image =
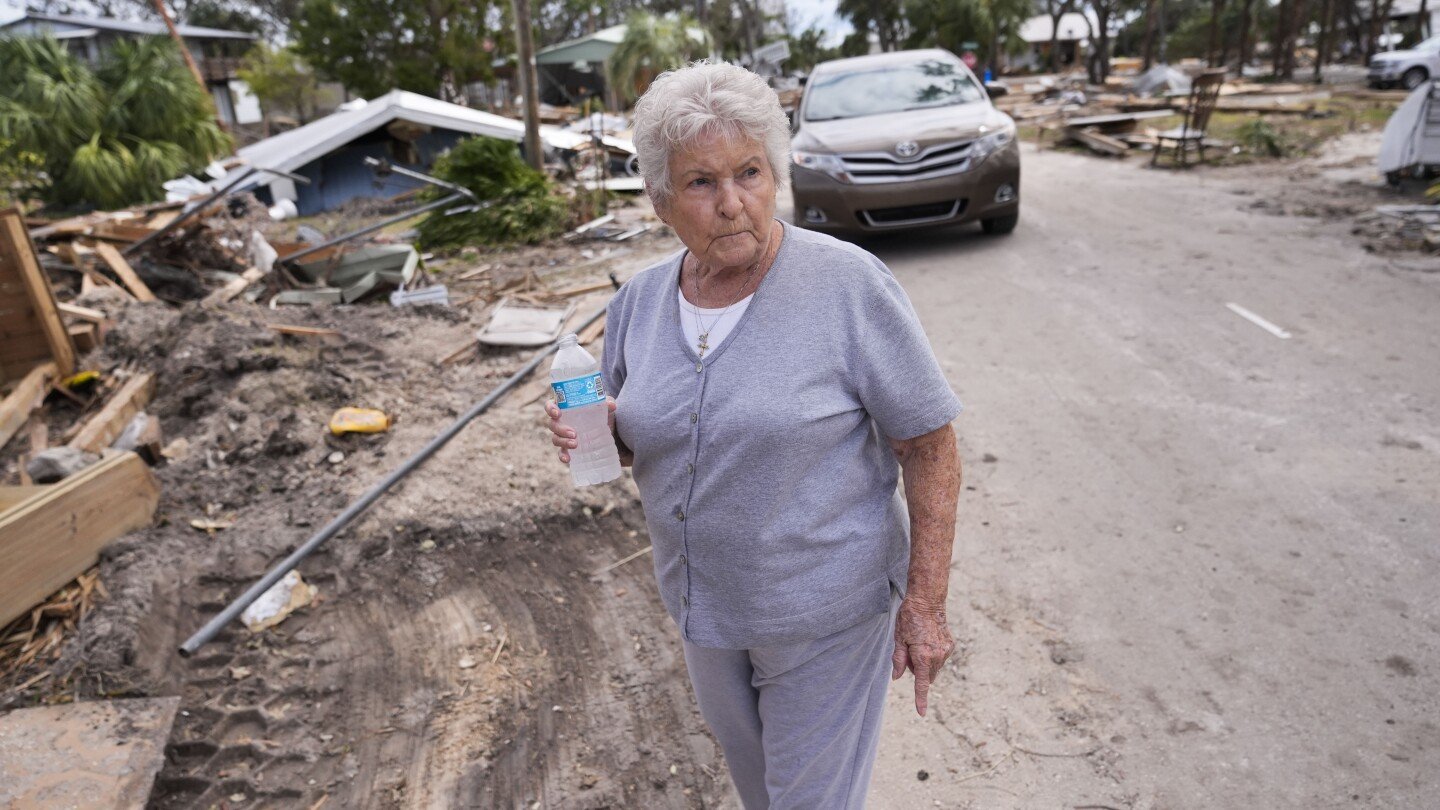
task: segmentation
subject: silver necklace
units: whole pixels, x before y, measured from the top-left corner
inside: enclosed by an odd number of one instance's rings
[[[698,356],[702,358],[710,347],[708,342],[710,334],[713,330],[737,304],[746,299],[744,295],[724,308],[707,326],[701,318],[698,305],[692,305],[692,316],[695,322],[697,330],[697,342]],[[750,270],[741,288],[742,293],[747,289],[761,262],[757,262]],[[692,277],[697,299],[702,299],[703,295],[700,288],[698,270]]]

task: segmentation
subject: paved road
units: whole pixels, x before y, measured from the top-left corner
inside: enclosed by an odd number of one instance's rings
[[[939,686],[939,710],[924,722],[913,717],[908,684],[893,688],[871,807],[1021,808],[1436,807],[1440,769],[1440,275],[1398,269],[1361,251],[1341,224],[1249,213],[1236,188],[1264,183],[1242,173],[1165,173],[1083,156],[1026,151],[1022,224],[1010,238],[986,238],[976,229],[867,243],[904,282],[967,409],[958,424],[967,466],[950,608],[965,645],[962,658]],[[1226,308],[1233,301],[1291,333],[1282,340]]]

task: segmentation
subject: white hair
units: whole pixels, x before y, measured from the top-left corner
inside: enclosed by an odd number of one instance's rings
[[[759,75],[735,65],[700,61],[689,66],[660,74],[634,107],[632,133],[641,172],[652,200],[658,203],[668,201],[674,190],[669,177],[669,160],[674,150],[683,149],[699,136],[712,135],[752,141],[763,147],[778,192],[789,186],[791,157],[790,126],[776,94]]]

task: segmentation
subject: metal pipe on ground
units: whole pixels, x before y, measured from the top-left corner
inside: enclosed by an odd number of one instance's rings
[[[387,226],[435,209],[447,206],[464,199],[473,199],[473,195],[466,193],[455,193],[421,206],[387,218],[360,229],[328,240],[279,259],[281,263],[291,264],[304,257],[333,246],[359,237],[383,228]]]
[[[558,348],[558,340],[539,352],[483,399],[383,479],[349,505],[342,513],[313,535],[210,620],[179,647],[181,657],[189,657],[210,641],[227,625],[234,620],[251,604],[323,544],[341,531],[397,483],[422,464],[457,435],[470,422],[482,414],[531,373]],[[573,330],[581,332],[604,315],[606,308],[600,307]]]

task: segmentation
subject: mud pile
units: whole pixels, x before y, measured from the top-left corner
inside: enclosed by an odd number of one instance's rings
[[[497,351],[468,364],[436,363],[478,325],[454,310],[375,307],[277,312],[241,304],[211,310],[91,301],[108,308],[119,323],[86,367],[139,366],[157,372],[157,394],[148,411],[159,418],[167,441],[183,440],[168,464],[156,470],[164,493],[155,526],[111,544],[102,555],[101,576],[110,594],[66,643],[49,676],[23,691],[0,692],[0,709],[58,700],[179,694],[182,703],[152,807],[291,805],[529,807],[714,806],[726,792],[719,756],[689,698],[679,646],[655,592],[647,556],[602,574],[596,571],[649,544],[628,483],[576,491],[543,437],[540,379],[520,387],[299,569],[320,596],[277,627],[258,634],[234,626],[188,661],[174,653],[178,642],[518,366],[521,356]],[[336,437],[324,430],[331,412],[345,405],[379,408],[395,420],[387,433]],[[269,328],[274,323],[334,329],[339,335],[296,337]],[[201,517],[230,527],[206,533],[190,525]]]

